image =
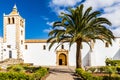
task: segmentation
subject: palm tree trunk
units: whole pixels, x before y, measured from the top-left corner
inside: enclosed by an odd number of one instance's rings
[[[82,44],[82,40],[80,40],[76,42],[76,68],[82,68],[82,64],[81,55],[81,50],[80,49]]]

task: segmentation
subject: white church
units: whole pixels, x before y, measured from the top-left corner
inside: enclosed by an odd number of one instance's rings
[[[51,50],[48,49],[49,45],[49,43],[47,43],[47,40],[35,39],[29,40],[25,40],[25,19],[21,17],[17,9],[16,4],[13,8],[13,9],[10,14],[4,14],[3,17],[3,27],[4,33],[3,38],[0,39],[0,64],[12,61],[13,65],[17,60],[23,61],[25,63],[32,63],[33,65],[48,66],[76,66],[76,44],[73,44],[71,48],[69,50],[69,43],[65,43],[56,50],[55,49],[58,44],[56,43],[51,49]],[[117,59],[117,60],[120,59],[120,38],[117,37],[117,39],[116,37],[114,42],[113,40],[113,44],[114,45],[110,46],[106,43],[101,42],[103,41],[97,40],[96,39],[96,43],[91,42],[92,50],[92,52],[89,47],[86,43],[81,43],[83,44],[82,53],[82,65],[85,66],[104,66],[106,58]]]

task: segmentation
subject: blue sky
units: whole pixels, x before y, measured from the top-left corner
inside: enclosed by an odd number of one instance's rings
[[[86,8],[90,6],[94,7],[93,8],[93,12],[95,10],[101,10],[103,14],[100,16],[107,18],[111,21],[113,25],[111,27],[107,27],[112,30],[115,36],[120,36],[120,0],[1,0],[0,3],[0,36],[2,36],[3,30],[3,13],[8,14],[11,12],[14,5],[15,3],[17,7],[20,14],[26,21],[26,39],[47,39],[48,37],[48,32],[52,29],[52,25],[54,21],[58,20],[58,15],[62,12],[67,12],[67,7],[73,7],[73,8],[81,4],[82,2],[85,6],[85,8]]]

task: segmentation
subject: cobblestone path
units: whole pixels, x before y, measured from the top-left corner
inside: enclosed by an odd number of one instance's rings
[[[50,67],[50,75],[45,79],[48,80],[81,80],[79,79],[75,76],[74,75],[75,67],[74,67],[61,66],[57,67]]]

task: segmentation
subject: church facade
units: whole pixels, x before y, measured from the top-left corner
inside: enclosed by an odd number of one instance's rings
[[[36,39],[26,40],[25,37],[25,19],[21,17],[17,9],[16,5],[15,5],[11,13],[7,15],[5,13],[3,16],[3,27],[4,33],[3,38],[0,39],[0,52],[1,50],[0,57],[0,61],[4,61],[7,59],[21,59],[25,62],[23,63],[33,63],[34,65],[47,66],[76,66],[76,46],[75,42],[69,49],[69,42],[65,43],[59,47],[55,50],[55,49],[58,44],[56,43],[49,51],[48,48],[50,43],[47,43],[47,40],[41,40],[43,39],[35,40]],[[106,58],[119,59],[120,59],[120,38],[115,38],[115,41],[113,41],[113,45],[111,46],[110,46],[106,43],[101,42],[103,41],[97,40],[96,39],[96,43],[91,42],[92,51],[89,47],[86,43],[81,43],[83,44],[83,48],[81,49],[82,53],[82,65],[85,66],[101,66],[105,65],[105,62]]]

